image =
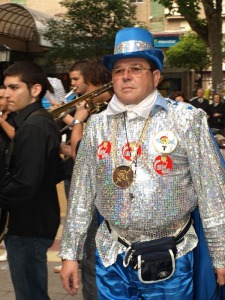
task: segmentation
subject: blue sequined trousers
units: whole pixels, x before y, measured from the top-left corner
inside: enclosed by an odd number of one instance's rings
[[[127,268],[123,267],[123,254],[118,255],[116,263],[106,268],[103,265],[98,253],[96,251],[96,277],[98,289],[98,300],[171,300],[193,300],[193,251],[187,253],[187,254],[176,260],[176,269],[173,275],[170,279],[158,283],[146,284],[142,283],[138,278],[137,271],[133,270],[129,265]]]

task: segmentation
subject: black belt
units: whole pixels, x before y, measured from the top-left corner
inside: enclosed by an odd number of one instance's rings
[[[188,223],[187,223],[183,229],[178,235],[178,236],[175,237],[176,241],[176,244],[180,244],[184,239],[184,237],[188,231],[192,223],[192,219],[189,219]],[[128,241],[124,238],[119,236],[118,237],[117,241],[126,247],[129,247],[130,246]],[[107,227],[110,233],[113,231],[111,229],[109,223],[107,220],[105,220]]]

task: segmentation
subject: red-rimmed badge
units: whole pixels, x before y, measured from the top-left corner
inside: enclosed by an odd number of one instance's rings
[[[131,156],[134,152],[135,150],[136,152],[135,148],[137,144],[135,141],[132,142],[124,144],[124,146],[122,148],[122,154],[125,159],[129,161],[131,161]],[[137,150],[137,156],[140,156],[142,153],[142,149],[140,144]]]
[[[160,175],[166,175],[170,173],[172,169],[173,165],[173,162],[169,155],[159,155],[154,159],[153,166],[154,170]]]
[[[101,158],[101,160],[104,159],[110,154],[111,150],[111,143],[108,141],[103,141],[98,147],[97,152],[98,153],[96,153],[100,160]]]

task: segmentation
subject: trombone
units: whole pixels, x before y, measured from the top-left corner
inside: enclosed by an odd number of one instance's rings
[[[91,114],[99,112],[101,108],[108,104],[108,102],[98,103],[94,104],[92,99],[107,91],[111,89],[112,89],[113,85],[112,81],[108,83],[103,85],[95,90],[87,94],[81,96],[51,111],[51,113],[55,121],[56,121],[65,117],[66,115],[71,113],[76,110],[76,106],[80,103],[85,100],[89,106],[90,108],[90,112]],[[74,91],[73,89],[71,92]],[[110,100],[111,99],[107,100],[110,101]]]

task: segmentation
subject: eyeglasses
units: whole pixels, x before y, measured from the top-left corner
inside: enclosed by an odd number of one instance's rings
[[[129,67],[125,69],[126,68],[122,69],[113,69],[112,72],[112,76],[116,77],[120,77],[123,76],[125,71],[127,71],[129,75],[135,75],[133,76],[139,75],[141,74],[143,70],[151,70],[147,68],[134,66],[135,67]]]

